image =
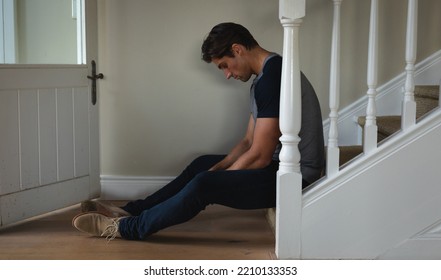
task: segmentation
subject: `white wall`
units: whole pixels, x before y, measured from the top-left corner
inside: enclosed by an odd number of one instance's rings
[[[188,0],[184,1],[172,0],[155,1],[151,0],[99,0],[99,71],[104,73],[106,79],[100,82],[101,128],[101,173],[105,175],[138,176],[174,176],[195,156],[206,153],[226,153],[242,135],[248,118],[248,92],[250,84],[225,79],[220,71],[200,59],[200,46],[205,36],[215,24],[226,21],[239,22],[249,29],[264,48],[281,53],[283,31],[278,18],[278,0]],[[320,100],[324,119],[328,116],[329,63],[332,11],[332,1],[307,0],[307,13],[301,28],[301,67],[315,87]],[[367,36],[370,5],[368,1],[343,1],[342,15],[342,87],[341,108],[360,98],[366,91]],[[406,4],[401,0],[380,1],[381,16],[380,41],[379,85],[404,71],[404,52]],[[418,61],[441,49],[440,18],[437,13],[441,10],[441,0],[420,0],[420,21],[419,36],[425,44],[419,43]]]
[[[244,83],[232,80],[227,81],[216,67],[201,60],[200,48],[204,38],[215,24],[225,21],[239,22],[248,27],[262,45],[277,52],[281,51],[282,32],[278,19],[278,7],[273,2],[270,6],[267,0],[251,1],[228,0],[224,1],[199,0],[183,1],[170,0],[158,1],[133,0],[127,1],[107,1],[100,1],[99,32],[99,69],[107,77],[101,84],[101,114],[102,174],[125,175],[176,175],[188,161],[198,155],[206,153],[226,153],[243,133],[249,116],[248,103],[250,83]]]

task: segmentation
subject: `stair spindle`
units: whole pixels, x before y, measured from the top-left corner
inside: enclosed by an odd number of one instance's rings
[[[300,140],[299,134],[301,123],[301,86],[298,47],[298,30],[302,20],[281,19],[284,29],[284,36],[283,59],[281,83],[280,110],[280,128],[282,135],[280,139],[282,144],[282,148],[280,154],[280,166],[279,171],[286,173],[300,173],[300,153],[298,147]]]
[[[330,95],[329,100],[330,112],[329,117],[330,121],[329,138],[328,137],[326,173],[328,177],[334,177],[339,170],[339,153],[340,153],[338,145],[338,115],[340,92],[340,9],[342,0],[333,0],[334,4],[333,26],[332,37],[331,55],[330,76]]]
[[[414,76],[415,68],[416,55],[417,43],[417,24],[418,4],[418,0],[409,0],[408,3],[407,29],[406,36],[406,65],[405,69],[406,73],[405,90],[403,104],[402,129],[405,130],[410,127],[416,123],[416,103],[414,98],[415,86]]]
[[[367,78],[368,92],[367,90],[368,102],[366,113],[366,121],[364,129],[364,153],[367,154],[374,150],[377,146],[377,130],[378,130],[376,122],[376,104],[375,99],[377,94],[377,90],[378,58],[378,0],[372,0],[371,3],[370,26],[369,37],[368,60]]]

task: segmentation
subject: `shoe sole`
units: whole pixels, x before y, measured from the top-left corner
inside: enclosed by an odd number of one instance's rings
[[[88,211],[90,212],[86,212],[80,213],[76,215],[72,218],[72,222],[71,223],[74,228],[78,229],[74,224],[74,222],[77,218],[86,214],[92,213],[104,215],[102,213],[95,211]]]

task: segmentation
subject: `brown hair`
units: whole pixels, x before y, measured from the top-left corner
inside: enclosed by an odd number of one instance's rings
[[[257,46],[258,44],[251,34],[246,28],[239,24],[228,22],[224,23],[221,23],[212,28],[212,29],[204,41],[201,48],[202,54],[202,58],[205,62],[210,63],[213,58],[221,58],[225,56],[234,57],[232,50],[232,45],[236,43],[243,45],[247,49],[251,49]]]

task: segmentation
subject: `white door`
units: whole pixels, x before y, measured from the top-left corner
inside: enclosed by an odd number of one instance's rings
[[[94,106],[91,101],[92,81],[86,77],[91,74],[90,63],[97,55],[97,12],[96,1],[86,0],[84,22],[86,43],[81,51],[86,53],[85,64],[0,64],[0,227],[40,214],[71,205],[90,198],[98,197],[100,193],[99,172],[99,151],[98,102]],[[51,45],[63,42],[64,38],[58,38],[61,42],[53,41]],[[72,18],[77,16],[73,7]],[[73,6],[80,0],[71,1]],[[40,1],[27,1],[32,4]],[[39,49],[44,53],[45,49]]]

